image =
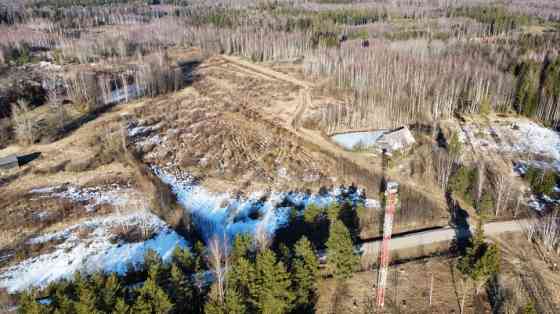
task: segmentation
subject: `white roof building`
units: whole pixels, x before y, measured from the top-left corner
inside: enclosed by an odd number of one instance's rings
[[[416,143],[414,137],[408,128],[409,127],[402,127],[385,133],[378,139],[376,144],[381,148],[390,151],[396,151],[408,148],[409,147]]]

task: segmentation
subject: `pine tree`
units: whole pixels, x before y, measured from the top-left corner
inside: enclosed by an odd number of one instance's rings
[[[242,314],[246,313],[246,307],[244,303],[241,299],[240,294],[233,288],[228,287],[226,291],[224,303],[222,305],[218,302],[216,297],[210,297],[204,308],[204,314]]]
[[[153,266],[158,266],[162,264],[163,262],[160,256],[156,251],[152,249],[148,249],[145,254],[144,257],[144,263],[147,269],[149,269]]]
[[[115,303],[121,293],[121,288],[119,279],[114,273],[109,276],[105,278],[103,287],[98,291],[99,297],[99,302],[100,300],[99,308],[103,311],[107,313],[111,312],[111,310],[115,307]]]
[[[49,295],[51,295],[52,301],[51,306],[56,309],[63,313],[74,313],[74,305],[73,301],[69,299],[69,290],[72,290],[73,285],[66,281],[61,281],[54,284],[48,288]]]
[[[293,295],[289,289],[291,284],[290,278],[284,266],[281,262],[277,262],[274,254],[271,250],[266,249],[257,256],[255,266],[255,276],[253,281],[249,283],[250,302],[260,313],[279,314],[288,312],[292,305]]]
[[[69,297],[62,292],[61,291],[60,295],[56,296],[57,301],[52,303],[55,303],[54,307],[62,313],[74,313],[75,311],[75,303],[71,300],[68,298]]]
[[[537,314],[538,312],[536,310],[533,302],[530,302],[526,304],[526,305],[523,309],[523,314]]]
[[[160,314],[169,313],[173,307],[173,306],[168,297],[163,290],[157,284],[153,278],[148,278],[145,282],[142,288],[138,289],[138,295],[135,303],[132,308],[132,312],[136,314]]]
[[[335,220],[330,226],[328,242],[326,243],[328,255],[327,262],[327,267],[330,273],[331,273],[337,278],[341,278],[345,279],[351,277],[352,273],[357,267],[359,263],[359,260],[354,251],[351,235],[345,225],[339,220]]]
[[[327,209],[327,213],[329,221],[332,222],[338,219],[341,212],[341,207],[337,202],[333,202]]]
[[[539,101],[538,96],[539,83],[538,66],[534,61],[526,61],[518,66],[517,73],[518,81],[515,96],[515,104],[517,112],[530,117],[534,115]]]
[[[172,259],[172,263],[178,267],[185,274],[192,274],[195,267],[196,259],[188,248],[182,248],[178,246],[173,251]]]
[[[453,133],[447,146],[448,151],[450,156],[455,160],[459,159],[462,153],[463,148],[462,145],[461,141],[459,139],[458,132],[453,132]]]
[[[323,213],[325,211],[324,210],[316,205],[316,204],[312,203],[305,208],[304,213],[304,221],[309,224],[315,223]]]
[[[129,314],[130,312],[130,308],[126,303],[122,297],[117,299],[116,298],[114,308],[111,313],[114,314]]]
[[[94,292],[93,288],[93,284],[86,279],[82,280],[80,276],[80,280],[77,283],[78,300],[75,306],[76,314],[90,314],[99,313],[96,307],[97,302],[95,290]]]
[[[227,287],[229,288],[226,290],[225,305],[225,309],[227,314],[242,314],[246,313],[246,307],[238,291],[231,287]]]
[[[479,210],[478,208],[479,213],[482,217],[486,217],[492,213],[494,209],[494,201],[492,195],[488,192],[484,192],[482,196],[481,200],[479,203]]]
[[[225,307],[225,304],[220,303],[218,299],[216,289],[216,285],[213,285],[210,291],[208,299],[205,305],[204,306],[204,313],[207,314],[227,314]]]
[[[187,278],[180,268],[177,265],[173,264],[170,271],[170,284],[167,293],[174,304],[176,309],[184,311],[188,309],[192,309],[192,304],[193,292],[189,282]]]
[[[26,292],[22,294],[20,298],[19,303],[18,313],[23,314],[39,314],[43,313],[41,306],[36,300],[34,294],[35,293]]]
[[[319,279],[319,262],[310,242],[306,237],[302,237],[295,245],[295,251],[292,272],[292,281],[294,285],[295,301],[296,306],[302,307],[302,312],[314,306],[317,287],[317,283]]]
[[[457,267],[460,271],[471,279],[481,287],[490,277],[499,273],[500,267],[500,254],[498,246],[495,244],[488,245],[483,238],[485,238],[482,219],[479,219],[475,233],[471,239],[465,255],[460,258]]]
[[[247,259],[241,256],[237,261],[228,274],[227,282],[228,284],[228,289],[233,289],[240,297],[243,302],[248,302],[250,298],[250,285],[255,279],[255,272],[254,265]]]
[[[252,246],[253,240],[249,234],[238,234],[235,238],[231,252],[231,263],[236,264],[239,259],[243,258],[247,258],[249,253]]]

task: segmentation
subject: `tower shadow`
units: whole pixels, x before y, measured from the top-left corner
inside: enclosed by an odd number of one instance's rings
[[[41,152],[33,152],[33,153],[25,155],[19,156],[17,157],[18,163],[18,164],[20,167],[25,165],[38,158],[41,156]]]
[[[453,228],[455,232],[455,236],[451,243],[450,248],[451,253],[460,255],[464,254],[469,244],[469,241],[472,235],[469,224],[468,220],[469,216],[468,212],[461,208],[458,203],[454,200],[450,192],[446,192],[446,199],[450,216],[449,225]]]

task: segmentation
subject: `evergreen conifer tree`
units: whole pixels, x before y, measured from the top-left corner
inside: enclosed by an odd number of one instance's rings
[[[99,291],[99,308],[106,313],[109,313],[115,306],[116,302],[119,298],[121,292],[121,288],[119,279],[114,273],[109,276],[105,278],[103,287]]]
[[[99,312],[96,307],[97,302],[95,291],[91,288],[93,288],[93,284],[89,280],[80,278],[76,284],[77,286],[78,300],[75,306],[76,314],[94,314]]]
[[[115,300],[115,304],[114,308],[111,313],[114,314],[129,314],[130,312],[130,308],[126,303],[122,297],[120,297]]]
[[[22,294],[20,298],[19,303],[18,313],[23,314],[39,314],[43,313],[41,306],[35,299],[34,293],[26,292]]]
[[[225,304],[225,309],[227,314],[242,314],[246,313],[246,307],[242,299],[241,300],[241,296],[236,289],[232,287],[228,287],[226,291]]]
[[[164,290],[159,287],[153,278],[148,278],[145,282],[142,288],[138,289],[138,295],[135,303],[132,308],[132,313],[139,314],[162,314],[169,313],[173,306],[168,297],[165,293]]]
[[[499,247],[495,244],[487,244],[484,239],[484,232],[482,219],[479,219],[475,233],[471,239],[465,255],[460,258],[457,267],[462,273],[466,275],[481,287],[485,284],[488,279],[499,272],[500,256]]]
[[[353,245],[350,233],[344,224],[340,220],[336,220],[330,224],[329,237],[326,244],[328,253],[327,266],[328,270],[337,278],[341,278],[345,279],[350,277],[359,264],[359,260],[354,251]]]
[[[255,266],[255,276],[253,281],[249,285],[250,300],[259,313],[279,314],[288,312],[292,306],[292,302],[294,297],[289,289],[291,284],[290,278],[284,266],[281,262],[277,262],[274,254],[271,250],[266,249],[257,256]]]
[[[306,237],[302,237],[295,245],[295,251],[292,272],[292,280],[295,292],[295,303],[297,307],[302,307],[301,312],[312,309],[315,302],[315,296],[317,288],[317,282],[319,278],[319,262],[310,242]]]

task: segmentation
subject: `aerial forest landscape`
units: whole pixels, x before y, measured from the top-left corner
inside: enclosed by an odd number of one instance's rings
[[[560,0],[0,0],[0,314],[300,314],[447,313],[464,314],[560,314]]]

